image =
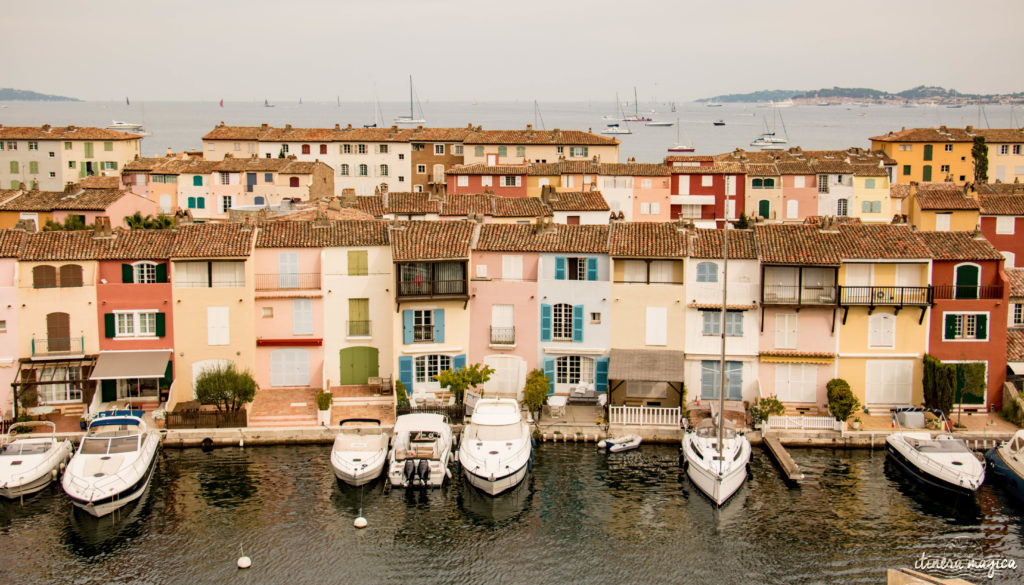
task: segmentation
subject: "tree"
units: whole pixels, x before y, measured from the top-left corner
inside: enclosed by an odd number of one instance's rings
[[[174,222],[172,218],[162,213],[154,217],[148,214],[144,216],[137,210],[133,215],[123,217],[125,224],[131,229],[170,229],[174,227]]]
[[[539,412],[544,404],[546,404],[550,387],[550,381],[541,369],[533,369],[527,376],[524,392],[524,403],[529,411],[535,414],[535,419],[539,419]]]
[[[195,384],[195,393],[200,404],[215,404],[218,410],[226,412],[236,411],[255,397],[256,383],[249,371],[238,371],[233,363],[204,370],[197,378]]]
[[[952,364],[946,364],[926,353],[923,360],[923,389],[924,407],[939,410],[948,418],[953,405],[956,386],[956,366]]]
[[[480,364],[473,364],[454,370],[446,370],[433,377],[438,381],[442,387],[446,387],[455,397],[457,403],[463,403],[465,391],[469,388],[475,389],[479,385],[488,381],[494,372],[493,368]]]
[[[395,385],[396,400],[398,408],[407,408],[410,406],[410,402],[408,398],[405,385],[401,380],[396,380]]]
[[[75,215],[70,215],[65,218],[64,224],[51,220],[47,220],[41,231],[74,231],[92,229],[93,226],[85,224],[81,216]]]
[[[734,225],[735,229],[749,229],[749,220],[745,213],[741,211],[739,218],[735,221],[733,225]]]
[[[988,149],[983,136],[975,136],[973,139],[972,156],[974,163],[974,181],[975,185],[980,185],[988,183]]]
[[[853,413],[860,409],[860,405],[859,401],[853,393],[849,383],[843,379],[836,378],[827,383],[828,408],[831,415],[837,419],[843,422],[847,421]]]
[[[781,415],[785,414],[785,408],[784,404],[774,396],[760,398],[754,404],[750,406],[750,411],[752,419],[755,425],[759,423],[768,420],[769,415]]]

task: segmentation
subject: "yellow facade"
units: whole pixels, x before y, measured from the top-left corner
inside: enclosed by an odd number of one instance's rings
[[[68,344],[70,354],[96,355],[99,351],[99,337],[95,287],[97,262],[18,262],[18,288],[19,304],[18,327],[18,356],[46,355],[51,353],[48,341],[48,315],[56,313],[68,314],[68,333],[71,340]],[[33,287],[33,268],[44,265],[54,267],[58,275],[63,265],[78,265],[82,268],[81,286],[64,286],[37,288]]]
[[[526,180],[527,196],[540,198],[542,189],[546,184],[557,188],[560,184],[561,176],[557,174],[552,175],[527,175]]]
[[[961,141],[937,142],[907,142],[872,140],[872,149],[883,151],[897,162],[895,182],[901,184],[913,182],[942,182],[948,179],[959,184],[973,181],[973,159],[971,153],[973,143]]]
[[[884,176],[854,176],[854,200],[850,203],[851,207],[849,211],[851,216],[858,217],[864,222],[870,223],[887,222],[891,221],[894,212],[891,204],[889,179]]]
[[[686,309],[683,299],[684,266],[681,260],[672,261],[673,267],[672,283],[625,283],[625,263],[632,261],[644,261],[617,258],[612,260],[610,335],[612,347],[622,349],[662,349],[683,351],[685,344],[684,316]],[[645,343],[645,316],[647,307],[666,307],[669,326],[667,328],[667,344],[662,346],[650,346]]]
[[[915,198],[910,197],[908,219],[920,231],[937,231],[939,224],[939,215],[948,215],[949,229],[944,231],[972,231],[979,226],[979,209],[939,210],[921,210]],[[943,219],[943,224],[947,221]]]
[[[1024,144],[1018,143],[994,143],[987,143],[989,164],[988,169],[989,182],[1000,182],[1005,183],[1024,182]]]

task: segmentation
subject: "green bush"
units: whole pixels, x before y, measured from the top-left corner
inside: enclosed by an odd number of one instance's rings
[[[952,364],[946,364],[926,353],[923,359],[923,395],[925,407],[940,410],[948,418],[953,405],[956,388],[956,366]]]
[[[828,407],[830,414],[837,419],[843,422],[847,421],[851,415],[859,409],[860,405],[859,401],[853,393],[849,383],[843,379],[836,378],[827,382]]]
[[[533,369],[527,376],[524,392],[524,403],[529,411],[535,413],[539,412],[543,405],[546,404],[550,387],[550,382],[541,369]]]
[[[238,371],[233,363],[226,366],[220,366],[204,370],[197,378],[195,384],[195,393],[198,401],[202,404],[215,404],[218,410],[227,412],[239,410],[246,402],[251,402],[255,395],[256,387],[255,381],[249,371]]]
[[[754,403],[750,408],[750,413],[755,425],[768,419],[769,415],[783,415],[785,412],[785,408],[782,402],[774,395],[769,397],[761,398]]]
[[[406,388],[404,384],[400,379],[395,382],[395,387],[397,406],[400,408],[407,408],[411,405],[406,392]]]
[[[433,377],[441,386],[447,388],[455,397],[457,403],[463,403],[465,392],[468,388],[476,389],[477,385],[487,382],[495,371],[491,367],[480,364],[473,364],[454,370],[446,370]]]
[[[331,393],[326,391],[321,391],[316,394],[316,399],[318,410],[323,411],[330,410],[332,405],[333,397]]]

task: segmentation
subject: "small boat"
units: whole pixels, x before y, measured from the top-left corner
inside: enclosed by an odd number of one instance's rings
[[[725,121],[721,119],[717,119],[713,121],[713,125],[716,126],[723,126],[725,125]]]
[[[0,449],[0,497],[14,499],[40,491],[56,479],[58,473],[63,469],[73,450],[71,442],[66,439],[62,441],[57,440],[54,422],[48,421],[14,423],[11,427]],[[48,428],[48,435],[36,434],[35,428]]]
[[[458,453],[458,459],[463,472],[470,484],[492,496],[514,488],[525,478],[532,460],[532,438],[528,424],[523,419],[518,402],[510,398],[482,398],[475,404],[471,420],[463,432]]]
[[[674,125],[674,122],[668,121],[649,121],[644,125],[652,127],[670,127]]]
[[[619,437],[608,438],[598,442],[597,446],[601,449],[606,449],[610,452],[619,452],[636,449],[640,446],[643,438],[638,435],[632,434]]]
[[[272,103],[271,105],[267,99],[266,99],[265,98],[264,107],[275,107]]]
[[[74,505],[97,517],[106,515],[140,498],[150,483],[160,442],[159,433],[149,431],[141,410],[116,410],[101,412],[91,421],[86,435],[68,465],[62,480],[63,489],[70,497]]]
[[[639,114],[638,107],[638,101],[636,87],[634,87],[634,114],[627,115],[623,117],[623,121],[628,122],[649,122],[653,120],[650,116],[644,115]]]
[[[336,477],[347,484],[357,487],[371,482],[380,476],[387,459],[389,438],[382,428],[380,419],[347,419],[340,422],[341,429],[334,442],[331,454],[331,465]],[[373,426],[354,426],[360,424]]]
[[[985,467],[963,441],[946,432],[933,436],[929,431],[905,431],[903,427],[924,428],[924,413],[933,413],[946,429],[946,420],[940,411],[913,407],[897,409],[893,412],[893,420],[898,430],[886,438],[886,452],[905,473],[924,485],[960,494],[973,494],[984,481]]]
[[[602,121],[610,122],[617,121],[619,120],[618,116],[608,115],[602,115],[601,118]]]
[[[685,153],[696,151],[692,144],[688,135],[687,134],[685,143],[681,138],[681,133],[685,134],[685,130],[683,129],[679,118],[677,117],[676,123],[677,133],[676,142],[668,148],[668,152],[680,152]]]
[[[394,427],[392,445],[388,458],[388,475],[391,485],[399,487],[441,487],[447,477],[451,476],[449,465],[452,460],[452,451],[453,437],[447,418],[439,414],[408,414],[397,417]]]
[[[613,122],[608,124],[605,129],[600,132],[603,134],[632,134],[631,130],[627,127],[622,127],[617,123]]]
[[[414,118],[413,100],[414,102],[413,84],[411,75],[409,76],[410,96],[410,114],[407,116],[402,115],[393,119],[396,124],[425,124],[426,122],[422,114],[422,107],[420,107],[420,118]]]
[[[106,129],[117,130],[139,130],[144,126],[140,123],[136,123],[114,120],[112,120],[112,123],[106,127]]]
[[[1019,499],[1024,500],[1024,430],[1018,430],[1011,439],[987,451],[985,455],[986,462],[992,471],[992,475],[1003,480]]]
[[[718,102],[710,101],[705,103],[705,107],[714,108],[722,107],[723,104],[722,104]]]

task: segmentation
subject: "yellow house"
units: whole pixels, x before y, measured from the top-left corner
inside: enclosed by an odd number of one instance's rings
[[[952,181],[960,184],[973,181],[974,168],[972,155],[973,139],[976,133],[971,125],[963,129],[941,126],[937,128],[922,128],[904,129],[871,138],[872,150],[881,150],[897,162],[895,182],[900,183],[942,181]]]
[[[169,410],[178,402],[194,399],[194,379],[206,369],[232,363],[242,370],[254,370],[255,342],[254,315],[254,270],[251,260],[255,242],[255,229],[247,223],[197,224],[178,227],[171,250],[173,314],[176,355],[174,360],[175,374],[168,401]]]
[[[61,191],[67,182],[76,182],[85,177],[101,175],[115,175],[123,166],[141,153],[141,135],[94,127],[52,126],[47,124],[39,127],[24,127],[0,126],[0,186],[15,188],[21,183],[29,187],[35,182],[38,190]]]
[[[636,222],[621,222],[612,224],[609,237],[609,252],[611,257],[609,394],[610,404],[641,405],[671,407],[681,406],[684,398],[683,386],[685,337],[684,318],[687,306],[683,303],[684,261],[686,254],[687,232],[676,223]]]
[[[903,207],[911,224],[923,231],[972,231],[978,227],[980,206],[977,200],[966,195],[959,186],[953,183],[935,183],[928,185],[910,185],[910,193],[904,202]]]
[[[859,218],[864,222],[890,222],[894,213],[890,196],[890,183],[887,169],[877,165],[867,165],[854,164],[853,180],[854,192],[854,199],[851,203],[851,215]]]
[[[836,318],[837,338],[837,376],[847,381],[862,404],[869,409],[886,410],[893,406],[922,403],[922,358],[927,350],[928,334],[928,316],[932,295],[930,286],[931,254],[908,225],[862,225],[839,225],[836,240],[841,262],[838,276],[839,298]]]
[[[528,197],[534,197],[539,198],[545,186],[559,187],[561,183],[561,171],[562,165],[557,162],[550,162],[546,163],[535,163],[528,165],[526,180],[526,193]]]

